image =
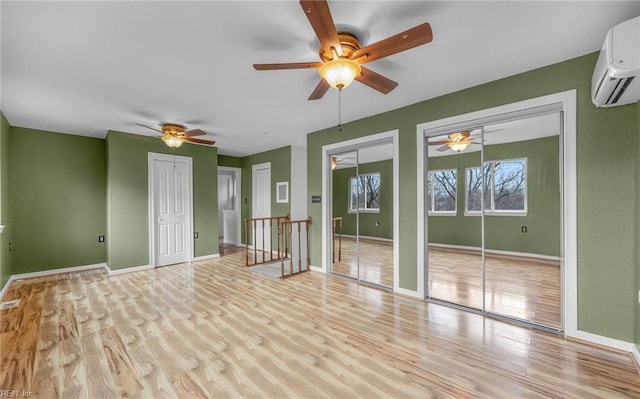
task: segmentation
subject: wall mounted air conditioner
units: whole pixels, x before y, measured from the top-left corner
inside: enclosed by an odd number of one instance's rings
[[[616,25],[608,31],[593,74],[591,90],[592,102],[598,107],[609,107],[633,103],[640,100],[640,16]]]

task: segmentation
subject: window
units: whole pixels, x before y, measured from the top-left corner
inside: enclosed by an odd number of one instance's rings
[[[370,174],[358,175],[350,179],[350,201],[349,212],[356,212],[361,211],[368,212],[375,212],[379,211],[380,205],[380,173],[372,173]]]
[[[466,185],[466,204],[465,213],[481,213],[481,197],[484,192],[484,205],[485,213],[494,214],[526,214],[527,209],[526,192],[526,159],[515,159],[511,160],[486,161],[481,172],[479,167],[465,169]],[[484,188],[482,176],[484,174]]]
[[[455,169],[447,170],[434,170],[428,172],[427,191],[428,213],[435,215],[455,215],[457,212],[456,198],[457,186],[457,173]]]

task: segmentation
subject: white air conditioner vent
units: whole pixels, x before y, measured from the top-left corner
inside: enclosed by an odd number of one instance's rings
[[[608,107],[633,103],[640,101],[640,17],[636,17],[615,26],[608,31],[592,77],[592,102],[599,107]]]

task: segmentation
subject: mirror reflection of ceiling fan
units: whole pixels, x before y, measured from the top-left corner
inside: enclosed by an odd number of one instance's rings
[[[475,129],[473,134],[469,131],[462,131],[449,134],[447,140],[429,141],[429,145],[441,145],[435,150],[439,152],[444,152],[450,150],[459,153],[465,150],[470,145],[479,145],[481,144],[474,141],[480,139],[480,129]],[[502,129],[484,131],[485,134],[504,130]]]
[[[351,167],[355,167],[357,164],[357,156],[342,156],[338,155],[331,157],[331,168],[332,170]]]
[[[320,43],[319,53],[321,62],[310,62],[263,64],[253,64],[255,70],[273,70],[319,68],[319,73],[322,79],[308,99],[313,100],[322,98],[329,88],[333,87],[340,90],[350,85],[354,79],[384,94],[389,93],[399,84],[363,66],[364,64],[425,44],[431,42],[433,37],[430,25],[425,23],[361,48],[357,37],[351,32],[337,31],[326,0],[301,0],[300,3]]]
[[[171,148],[177,148],[181,146],[183,142],[188,142],[209,145],[214,145],[215,141],[196,138],[193,136],[199,136],[206,135],[206,133],[200,129],[186,130],[185,126],[176,124],[168,123],[162,124],[161,129],[137,123],[137,125],[162,133],[161,139]]]

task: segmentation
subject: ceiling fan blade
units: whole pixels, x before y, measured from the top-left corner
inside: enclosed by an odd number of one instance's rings
[[[329,90],[330,86],[326,80],[322,79],[311,94],[308,100],[314,100],[321,99],[328,90]]]
[[[299,63],[283,63],[261,64],[253,64],[254,69],[259,70],[272,70],[293,69],[300,69],[315,68],[319,68],[322,64],[322,62],[301,62]]]
[[[199,139],[197,138],[185,137],[185,141],[202,144],[211,145],[213,145],[217,142],[210,140]]]
[[[317,36],[323,49],[328,50],[335,49],[339,56],[343,56],[342,48],[334,22],[328,5],[325,0],[301,0],[300,4]]]
[[[162,130],[152,127],[138,123],[136,123],[137,125],[153,130],[161,133],[164,134],[164,132]]]
[[[361,74],[354,79],[368,86],[385,94],[387,94],[398,86],[398,83],[379,74],[365,67],[361,67]]]
[[[444,145],[440,147],[435,150],[439,152],[444,152],[448,150],[449,150],[450,147],[448,145]]]
[[[192,129],[194,130],[185,131],[184,134],[186,137],[190,137],[197,136],[205,135],[207,134],[203,131],[199,129]]]
[[[435,141],[427,143],[430,145],[444,145],[449,143],[449,141],[447,140],[443,140],[441,141]]]
[[[352,58],[354,60],[365,57],[358,61],[362,64],[367,63],[385,57],[431,42],[433,38],[431,27],[428,23],[424,23],[415,27],[402,32],[372,44],[364,47],[354,52]]]

